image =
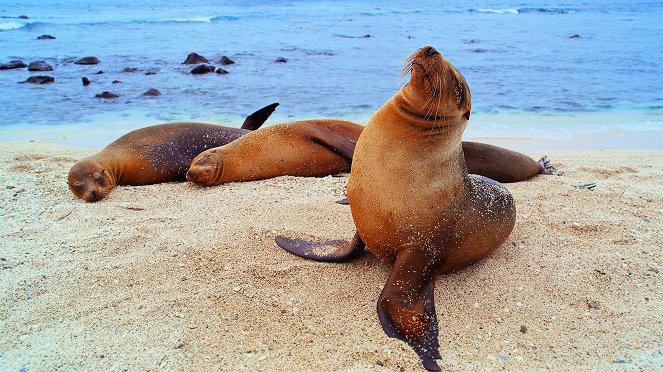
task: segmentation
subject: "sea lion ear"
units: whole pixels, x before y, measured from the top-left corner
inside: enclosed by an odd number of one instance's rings
[[[463,117],[466,119],[464,120],[469,120],[470,118],[470,111],[467,111],[464,115],[463,113]]]

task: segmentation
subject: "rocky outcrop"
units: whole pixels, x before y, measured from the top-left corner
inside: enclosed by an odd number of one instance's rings
[[[235,64],[235,61],[226,56],[222,56],[220,60],[220,63],[225,66],[228,65]]]
[[[97,57],[91,56],[87,56],[89,57],[84,57],[74,62],[75,64],[84,65],[95,65],[101,63],[99,59]]]
[[[150,88],[150,89],[143,93],[142,96],[147,96],[152,97],[161,96],[162,94],[160,91],[154,88]]]
[[[287,59],[283,57],[279,57],[274,61],[277,63],[286,63],[287,61]]]
[[[191,74],[197,75],[200,74],[205,74],[210,73],[215,71],[215,67],[210,65],[205,65],[203,64],[196,67],[192,70],[191,69]]]
[[[54,83],[55,81],[54,77],[49,76],[35,75],[22,82],[22,83],[39,84],[45,84]]]
[[[53,67],[44,61],[39,60],[41,61],[37,61],[31,62],[28,66],[28,71],[53,71]]]
[[[95,95],[95,98],[112,99],[117,98],[120,96],[116,94],[108,91],[103,91],[102,93],[98,94]]]
[[[209,60],[202,56],[196,53],[190,53],[186,59],[183,63],[188,65],[191,64],[198,64],[209,63]]]
[[[42,35],[38,37],[37,36],[37,40],[50,40],[57,39],[53,36],[51,35]]]
[[[0,64],[0,70],[6,70],[11,69],[24,68],[28,66],[22,61],[20,60],[13,60],[9,62],[8,63]]]

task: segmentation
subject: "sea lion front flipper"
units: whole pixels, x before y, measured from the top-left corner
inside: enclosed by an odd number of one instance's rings
[[[296,239],[291,239],[279,236],[276,237],[276,242],[280,247],[293,254],[300,257],[317,261],[326,262],[339,262],[348,261],[362,253],[365,247],[365,245],[357,233],[351,242],[347,242],[339,240],[332,240],[321,242],[312,242]],[[316,249],[325,251],[322,247],[335,247],[334,251],[328,253],[320,252],[316,252]]]
[[[249,115],[245,120],[241,128],[249,130],[255,130],[261,127],[262,125],[269,117],[275,110],[279,103],[273,103],[268,105]]]
[[[335,202],[338,204],[345,205],[349,205],[349,200],[346,196],[346,198],[344,198]]]
[[[429,264],[433,261],[422,256],[426,254],[417,249],[404,249],[399,252],[389,277],[377,303],[377,310],[379,319],[385,332],[389,336],[406,342],[417,354],[420,358],[424,367],[428,370],[437,371],[441,370],[434,359],[440,359],[438,335],[439,331],[434,302],[435,268]]]
[[[351,162],[356,145],[356,141],[344,136],[331,131],[316,127],[310,127],[310,132],[311,140],[324,146],[336,153],[342,156]]]

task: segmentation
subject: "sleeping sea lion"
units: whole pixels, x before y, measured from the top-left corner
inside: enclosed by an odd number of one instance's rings
[[[273,125],[251,133],[229,144],[204,151],[193,159],[186,177],[190,181],[203,186],[211,186],[231,182],[256,180],[288,175],[293,176],[326,176],[350,171],[356,142],[364,129],[362,125],[346,121],[330,119],[298,121]],[[553,174],[554,169],[545,157],[538,162],[523,154],[503,148],[486,144],[473,142],[463,142],[462,146],[469,173],[482,175],[503,182],[516,182],[528,179],[538,174]]]
[[[511,194],[495,180],[468,174],[461,138],[470,116],[471,95],[464,77],[434,47],[426,46],[414,52],[406,61],[403,72],[411,74],[409,82],[372,116],[356,145],[348,186],[348,198],[357,233],[349,245],[333,241],[317,243],[277,237],[277,244],[298,256],[321,261],[344,261],[360,254],[365,248],[391,267],[391,272],[377,303],[378,317],[387,335],[405,341],[419,356],[425,369],[441,370],[434,359],[440,359],[437,320],[434,301],[435,275],[463,268],[487,256],[505,241],[514,227],[516,211]],[[324,245],[335,246],[331,254],[317,249]]]
[[[229,143],[260,127],[277,107],[279,103],[274,103],[259,110],[247,117],[241,128],[234,128],[217,125],[200,123],[176,123],[151,126],[129,132],[110,144],[98,153],[77,162],[70,170],[68,176],[68,185],[74,195],[89,202],[97,201],[105,197],[117,185],[143,185],[174,181],[183,181],[187,170],[193,158],[204,150]]]

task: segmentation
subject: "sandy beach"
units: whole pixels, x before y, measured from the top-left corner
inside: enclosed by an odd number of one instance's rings
[[[406,344],[385,336],[374,312],[376,301],[390,269],[370,254],[346,264],[326,264],[303,260],[280,250],[273,241],[276,234],[319,239],[352,237],[354,229],[349,207],[333,203],[343,196],[348,176],[319,178],[280,177],[276,179],[203,188],[184,183],[118,188],[101,202],[89,203],[74,199],[65,184],[67,171],[75,161],[96,151],[46,143],[0,143],[0,330],[0,370],[284,370],[421,370],[418,358]],[[555,151],[546,153],[564,176],[543,176],[507,186],[516,198],[518,213],[515,229],[505,244],[489,258],[469,268],[437,279],[435,295],[440,326],[441,366],[452,370],[531,369],[574,370],[655,370],[663,367],[662,291],[663,151]],[[594,190],[575,187],[596,182]],[[535,159],[545,154],[527,151]]]

